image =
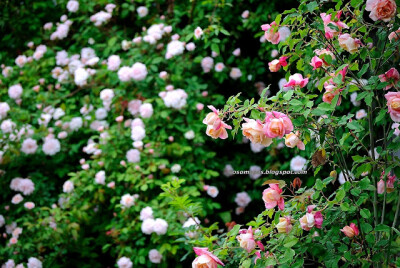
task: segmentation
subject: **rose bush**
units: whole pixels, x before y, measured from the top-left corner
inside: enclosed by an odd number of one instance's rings
[[[4,266],[53,267],[65,266],[90,267],[118,266],[123,267],[186,265],[191,262],[192,246],[188,243],[199,236],[201,223],[216,229],[216,220],[232,226],[234,221],[250,220],[257,212],[244,209],[255,202],[262,182],[258,173],[262,169],[288,169],[291,156],[285,147],[266,154],[260,153],[265,147],[249,145],[247,139],[234,144],[209,141],[203,130],[202,120],[208,112],[205,104],[222,105],[226,96],[246,89],[245,97],[258,97],[267,82],[277,83],[279,78],[266,73],[265,57],[271,60],[277,57],[271,46],[259,32],[259,26],[282,8],[275,3],[256,1],[249,3],[194,1],[190,6],[184,1],[117,1],[113,4],[106,1],[72,1],[1,2],[2,39],[0,88],[1,194],[0,222],[1,240],[0,261]],[[214,117],[208,134],[220,137],[228,127]],[[213,255],[201,250],[199,262],[218,263]],[[234,169],[255,171],[246,176],[233,174]],[[279,31],[279,39],[287,39],[289,28]],[[282,134],[275,126],[281,124],[271,120],[271,132]],[[172,199],[180,209],[179,213],[169,204]],[[252,123],[249,127],[249,138],[255,136]],[[294,164],[293,168],[302,168],[301,160]],[[242,160],[253,154],[251,163]],[[285,69],[285,58],[278,63]],[[252,245],[245,236],[243,244]]]

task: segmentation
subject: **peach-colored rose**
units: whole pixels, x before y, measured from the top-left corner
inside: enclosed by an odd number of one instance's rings
[[[225,266],[215,255],[210,252],[209,252],[207,248],[201,248],[195,247],[193,248],[194,252],[199,256],[192,262],[192,268],[217,268],[219,264],[223,266]]]
[[[246,123],[242,124],[242,129],[243,135],[249,139],[253,143],[257,144],[261,144],[264,146],[268,146],[272,143],[272,139],[268,137],[264,134],[263,126],[260,122],[253,119],[249,119],[245,118]]]
[[[284,200],[282,196],[281,197],[282,189],[280,189],[278,184],[269,184],[270,188],[265,189],[263,192],[263,196],[262,198],[265,203],[266,208],[269,209],[273,208],[278,205],[279,210],[284,210]]]
[[[358,236],[359,234],[359,230],[357,226],[353,223],[351,223],[350,226],[346,226],[342,229],[341,230],[347,237],[351,238],[355,236]]]
[[[231,129],[232,127],[228,125],[221,120],[218,115],[219,111],[217,110],[212,106],[208,106],[213,112],[209,113],[203,121],[203,123],[207,125],[206,134],[211,137],[215,139],[220,138],[225,140],[228,136],[226,129]]]
[[[359,46],[360,48],[361,42],[359,39],[355,39],[350,36],[350,34],[342,34],[341,36],[340,34],[338,38],[339,42],[339,46],[343,49],[347,51],[351,54],[353,54],[358,51]]]
[[[290,132],[292,133],[286,134],[285,139],[285,145],[290,148],[293,148],[297,146],[300,150],[304,150],[305,149],[305,145],[304,144],[300,139],[299,137],[300,133],[297,131],[296,133]]]
[[[243,248],[249,253],[256,248],[256,243],[254,239],[252,227],[250,226],[248,230],[240,230],[239,234],[236,238],[239,242],[241,247]]]
[[[274,112],[266,112],[266,115],[264,127],[264,132],[266,136],[270,138],[274,138],[278,137],[282,138],[285,134],[289,134],[293,129],[293,125],[290,119],[285,114],[278,112],[272,111]]]
[[[400,92],[390,92],[386,94],[385,97],[387,101],[388,111],[389,112],[391,117],[394,122],[400,122]]]
[[[280,233],[285,233],[289,234],[293,227],[293,225],[291,223],[291,218],[289,217],[280,217],[279,219],[279,223],[275,226],[277,229],[279,234]]]
[[[391,20],[396,14],[397,6],[395,1],[393,0],[367,0],[366,7],[366,11],[370,11],[370,13],[369,17],[374,21],[381,20],[385,22],[387,22]]]

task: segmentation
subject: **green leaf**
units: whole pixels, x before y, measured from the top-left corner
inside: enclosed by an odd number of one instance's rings
[[[364,210],[363,208],[360,212],[360,214],[363,218],[368,219],[371,217],[371,214],[369,210],[364,208]]]
[[[336,196],[336,200],[339,201],[343,200],[343,198],[344,198],[346,194],[344,190],[345,189],[339,189],[341,190],[337,191]]]
[[[314,11],[318,6],[318,3],[316,1],[312,1],[314,2],[309,2],[311,3],[307,4],[307,10],[310,12]]]

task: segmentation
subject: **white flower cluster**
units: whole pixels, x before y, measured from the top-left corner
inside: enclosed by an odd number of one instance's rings
[[[35,189],[35,186],[31,179],[25,178],[13,178],[10,184],[10,188],[15,191],[18,191],[24,194],[24,195],[28,195],[32,194]]]
[[[131,66],[133,67],[124,66],[119,69],[118,74],[120,81],[125,82],[132,81],[130,80],[140,81],[145,79],[148,73],[146,66],[143,63],[137,62],[136,63]]]

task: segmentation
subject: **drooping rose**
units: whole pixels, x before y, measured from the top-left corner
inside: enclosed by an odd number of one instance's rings
[[[374,21],[381,20],[385,22],[387,22],[391,20],[396,14],[397,6],[395,1],[393,0],[367,0],[365,11],[370,11],[370,13],[369,17]]]
[[[221,120],[218,115],[218,110],[217,110],[212,106],[208,106],[212,111],[212,113],[209,113],[203,121],[203,123],[207,125],[206,134],[211,137],[215,139],[220,138],[225,140],[228,136],[226,129],[232,129],[232,127],[228,125]]]
[[[281,197],[282,189],[280,189],[278,184],[269,184],[269,188],[265,189],[263,192],[263,196],[262,198],[264,202],[267,209],[270,209],[276,207],[274,206],[278,206],[279,210],[284,210],[284,200],[282,196]]]
[[[346,34],[348,33],[340,35],[339,36],[338,38],[339,42],[339,46],[343,49],[347,51],[351,54],[353,54],[358,51],[359,46],[360,48],[361,42],[359,39],[355,39],[350,36],[350,34]]]
[[[339,11],[336,16],[335,20],[332,20],[332,14],[327,15],[326,13],[321,13],[321,17],[324,23],[324,25],[325,35],[327,39],[331,39],[339,34],[343,28],[348,29],[349,27],[344,23],[340,21],[340,17],[343,11]]]
[[[241,230],[240,229],[239,234],[236,238],[239,242],[241,247],[243,248],[249,253],[256,248],[256,243],[254,239],[252,227],[251,226],[247,229],[249,230]]]
[[[264,127],[264,132],[267,137],[272,138],[280,137],[281,139],[285,134],[289,134],[292,130],[293,132],[293,125],[291,121],[288,116],[282,113],[273,111],[274,112],[266,112],[266,115]]]
[[[202,248],[194,247],[193,249],[196,254],[198,256],[192,263],[192,268],[217,268],[219,264],[223,266],[225,266],[223,262],[216,257],[215,255],[208,251],[208,248]]]
[[[277,229],[279,234],[280,233],[284,233],[288,234],[292,230],[293,226],[291,223],[291,218],[289,217],[280,217],[279,219],[279,223],[275,226]]]
[[[339,95],[342,90],[343,89],[340,89],[336,88],[336,86],[332,84],[325,83],[325,85],[324,86],[326,91],[325,92],[323,95],[323,102],[325,102],[331,104],[332,102],[332,101],[336,95]],[[339,96],[339,98],[337,102],[337,105],[340,105],[341,103],[341,96]]]
[[[389,112],[391,117],[394,122],[400,122],[400,92],[390,92],[386,94],[385,97],[387,101],[388,111]]]
[[[243,135],[249,139],[252,143],[261,144],[264,146],[268,146],[272,143],[272,139],[268,137],[264,134],[263,126],[260,121],[257,121],[253,119],[249,119],[245,118],[243,119],[247,122],[242,125],[242,129]]]
[[[351,223],[350,226],[346,226],[342,229],[341,230],[347,237],[351,238],[355,236],[358,236],[359,234],[359,230],[357,226],[353,223]]]
[[[278,44],[280,40],[280,33],[278,32],[278,28],[275,22],[270,23],[272,24],[265,24],[261,26],[262,30],[265,31],[264,38],[265,36],[265,39],[273,44]]]
[[[395,175],[388,175],[386,181],[386,192],[389,193],[394,191],[394,183],[396,180],[396,179]],[[380,180],[377,184],[377,193],[379,194],[383,194],[385,191],[385,185],[384,176],[384,172],[383,172]]]
[[[387,82],[391,83],[389,85],[385,87],[385,90],[387,90],[391,88],[396,86],[396,85],[400,80],[400,75],[396,68],[392,68],[385,73],[386,74],[379,75],[380,81],[383,82]]]
[[[295,132],[297,133],[290,132],[292,133],[286,134],[285,139],[285,145],[290,148],[298,147],[298,149],[303,150],[305,149],[305,145],[304,144],[300,139],[299,135],[300,135],[299,131]]]
[[[293,88],[297,87],[302,88],[306,86],[308,84],[309,78],[303,78],[303,76],[301,74],[297,73],[295,74],[290,76],[289,78],[289,82],[284,85],[284,87],[291,87]]]

